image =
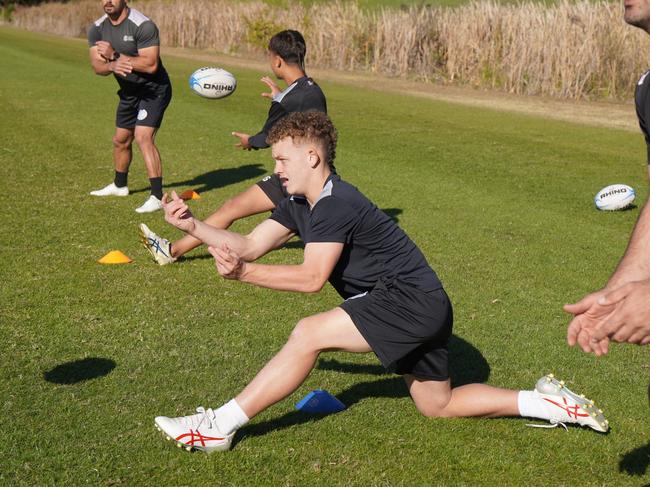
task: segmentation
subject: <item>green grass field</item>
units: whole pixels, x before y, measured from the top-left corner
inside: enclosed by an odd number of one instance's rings
[[[93,199],[87,192],[110,182],[116,81],[93,75],[84,43],[0,27],[0,169],[3,210],[0,270],[0,340],[4,351],[0,366],[0,483],[7,485],[496,485],[640,485],[650,482],[650,410],[646,391],[650,374],[650,347],[616,346],[602,359],[565,346],[567,318],[560,307],[603,284],[623,251],[639,210],[603,214],[593,209],[592,196],[606,184],[621,182],[634,186],[643,202],[647,194],[642,135],[367,91],[322,81],[340,138],[337,162],[338,171],[396,219],[421,248],[442,279],[455,305],[455,335],[451,347],[455,383],[477,381],[526,390],[550,370],[598,402],[613,426],[608,436],[570,426],[569,431],[527,428],[525,419],[426,419],[417,413],[399,376],[383,374],[374,355],[325,353],[309,379],[294,395],[263,413],[239,432],[232,452],[208,456],[178,451],[154,429],[153,416],[190,414],[196,406],[217,406],[234,395],[275,352],[301,317],[334,307],[341,301],[331,288],[308,296],[261,289],[219,278],[209,254],[201,249],[176,265],[157,267],[138,243],[136,226],[142,221],[169,238],[180,235],[157,214],[139,216],[132,210],[146,198],[148,184],[140,156],[133,162],[129,198]],[[174,98],[158,138],[168,189],[197,189],[203,198],[191,203],[196,215],[204,215],[272,169],[269,152],[234,151],[231,130],[256,131],[264,120],[267,108],[259,73],[232,68],[240,83],[234,96],[216,102],[191,94],[186,79],[200,65],[182,58],[163,57],[174,83]],[[294,412],[293,405],[309,391],[326,388],[350,407],[345,412],[323,417]],[[269,263],[300,262],[301,246],[294,242],[264,258]],[[112,249],[120,249],[136,261],[126,266],[102,266],[95,261]],[[246,232],[265,216],[238,222],[233,229]]]

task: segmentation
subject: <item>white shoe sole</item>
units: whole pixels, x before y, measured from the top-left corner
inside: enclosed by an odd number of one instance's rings
[[[99,189],[89,192],[90,196],[97,196],[101,197],[110,196],[124,197],[129,195],[129,189],[126,185],[123,189],[123,191],[119,191],[120,187],[119,189],[116,185],[111,191],[103,192],[106,188]]]
[[[137,208],[134,211],[140,214],[149,213],[162,210],[162,206],[155,207],[151,207],[143,208],[142,206]]]
[[[174,442],[177,447],[185,450],[189,452],[196,451],[200,451],[209,454],[216,451],[226,451],[230,449],[230,443],[223,445],[223,447],[219,446],[210,448],[198,446],[188,445],[176,440],[165,432],[156,422],[155,424],[156,429],[162,433],[166,440]]]

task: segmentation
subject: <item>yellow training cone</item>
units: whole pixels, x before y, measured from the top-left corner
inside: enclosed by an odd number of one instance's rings
[[[193,190],[187,190],[185,191],[179,195],[180,198],[184,200],[196,200],[201,198],[199,194]]]
[[[131,263],[133,260],[119,250],[109,251],[105,256],[98,260],[99,263],[106,264],[122,264]]]

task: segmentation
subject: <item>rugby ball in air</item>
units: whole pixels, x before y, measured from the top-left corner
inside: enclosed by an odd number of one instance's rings
[[[622,184],[614,184],[601,189],[596,195],[594,199],[594,203],[599,210],[608,211],[621,210],[629,207],[635,199],[635,190],[629,186]]]
[[[237,83],[235,77],[229,72],[223,69],[215,67],[204,67],[195,71],[189,78],[189,84],[192,91],[197,94],[203,97],[213,99],[218,99],[226,97],[230,95],[235,91]]]

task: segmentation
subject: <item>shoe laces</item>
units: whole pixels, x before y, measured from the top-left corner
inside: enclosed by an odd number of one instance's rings
[[[551,424],[526,424],[527,427],[542,428],[550,429],[555,428],[559,426],[563,427],[568,432],[568,428],[564,422],[560,421],[555,421],[551,420]]]
[[[217,425],[214,423],[215,417],[214,411],[210,408],[206,409],[203,407],[196,407],[197,414],[192,415],[184,417],[184,421],[187,426],[196,429],[200,428],[203,423],[207,424],[207,427],[210,429]]]

